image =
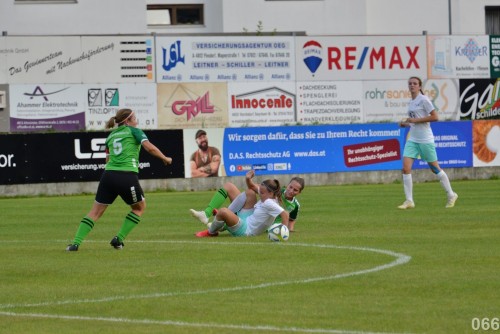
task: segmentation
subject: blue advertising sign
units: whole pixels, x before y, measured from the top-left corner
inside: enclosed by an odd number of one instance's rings
[[[405,131],[396,124],[351,124],[349,125],[334,125],[279,127],[245,128],[226,128],[224,133],[223,150],[226,175],[231,176],[244,175],[248,170],[253,169],[262,174],[288,174],[334,172],[382,170],[395,170],[401,168],[401,157]]]
[[[450,168],[473,167],[472,133],[472,122],[468,121],[454,121],[450,122],[436,122],[431,124],[434,135],[439,166],[443,168]],[[428,168],[427,162],[420,160],[416,160],[414,164],[414,168]]]

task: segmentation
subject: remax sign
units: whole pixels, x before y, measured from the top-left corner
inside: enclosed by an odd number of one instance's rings
[[[316,37],[312,39],[308,37],[299,37],[296,42],[297,72],[297,80],[301,81],[354,80],[373,80],[406,79],[411,76],[425,77],[427,68],[426,55],[426,43],[425,36],[382,36],[366,38],[366,36],[332,36],[330,37]]]

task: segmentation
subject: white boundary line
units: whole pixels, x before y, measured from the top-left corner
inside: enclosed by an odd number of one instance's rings
[[[297,243],[260,243],[240,242],[236,243],[216,242],[207,242],[203,244],[232,246],[247,245],[269,245],[287,247],[306,247],[340,249],[370,252],[396,257],[392,262],[371,268],[352,272],[328,276],[314,277],[306,279],[264,283],[256,285],[250,285],[237,287],[212,289],[182,292],[174,292],[101,298],[97,299],[68,300],[27,304],[0,304],[0,310],[27,307],[41,307],[74,304],[111,302],[121,300],[159,298],[175,296],[230,292],[257,289],[294,284],[301,284],[345,278],[377,272],[408,263],[412,258],[407,255],[386,250],[363,247]],[[316,333],[357,334],[375,334],[375,332],[366,332],[329,329],[296,328],[267,326],[227,325],[208,323],[191,323],[167,320],[163,321],[144,319],[138,319],[72,316],[53,314],[31,313],[24,313],[0,311],[0,315],[15,317],[24,317],[81,320],[102,321],[127,323],[193,327],[203,328],[203,327],[260,331]],[[199,244],[199,241],[142,241],[129,241],[129,243],[166,243]]]
[[[93,317],[59,315],[31,313],[0,312],[1,315],[16,317],[48,318],[51,319],[75,320],[82,321],[95,321],[114,322],[134,324],[160,325],[186,327],[207,328],[233,329],[237,330],[260,331],[287,332],[310,333],[321,333],[344,334],[397,334],[399,333],[376,332],[352,331],[345,330],[325,329],[302,328],[290,327],[260,326],[236,325],[227,325],[212,323],[193,323],[167,320],[161,321],[157,320],[141,319],[115,318]]]

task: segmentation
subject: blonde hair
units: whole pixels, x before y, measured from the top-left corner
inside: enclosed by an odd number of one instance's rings
[[[111,117],[106,123],[106,129],[110,129],[114,127],[115,127],[116,124],[121,125],[133,114],[132,110],[127,108],[123,108],[123,109],[118,110],[115,116]]]

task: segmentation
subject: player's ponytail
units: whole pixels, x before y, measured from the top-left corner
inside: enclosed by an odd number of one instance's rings
[[[280,204],[282,204],[281,191],[281,187],[279,182],[277,179],[271,180],[272,179],[268,179],[264,181],[261,183],[265,186],[267,190],[273,194],[273,198],[277,199]]]
[[[110,129],[114,127],[115,127],[116,124],[121,125],[133,114],[133,110],[126,108],[117,111],[116,115],[110,118],[106,123],[106,129]]]

